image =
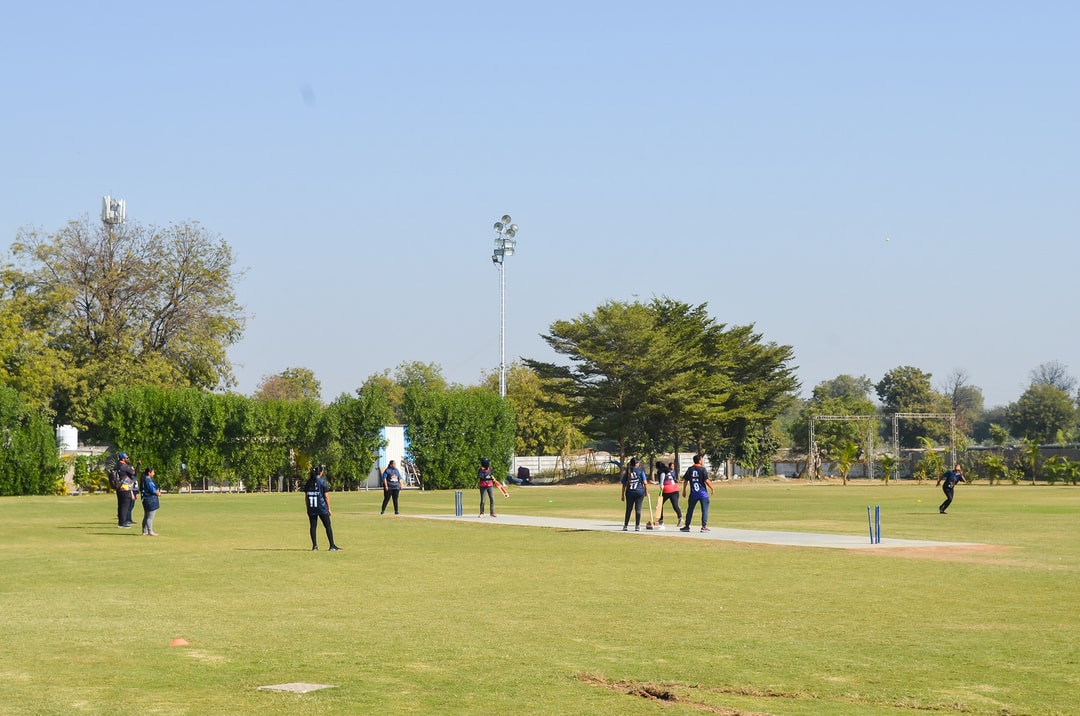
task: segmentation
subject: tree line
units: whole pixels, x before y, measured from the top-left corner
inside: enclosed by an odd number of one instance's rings
[[[1075,439],[1077,430],[1076,383],[1059,363],[1047,363],[1033,371],[1030,388],[1012,405],[984,410],[981,391],[959,370],[935,390],[929,374],[907,365],[888,372],[879,382],[843,375],[815,386],[809,399],[799,399],[792,347],[766,340],[752,325],[724,325],[710,315],[707,304],[691,305],[663,296],[646,301],[610,301],[572,319],[555,321],[542,336],[561,361],[524,360],[509,367],[506,400],[497,397],[497,374],[487,374],[477,386],[447,385],[437,365],[415,362],[370,377],[355,391],[323,405],[314,373],[298,367],[265,378],[251,398],[228,392],[234,382],[226,351],[242,334],[245,316],[235,299],[235,282],[240,276],[228,244],[193,221],[165,227],[94,224],[84,218],[53,232],[21,230],[0,270],[0,415],[1,438],[13,447],[0,462],[0,494],[42,493],[54,490],[60,465],[30,443],[53,442],[51,424],[75,424],[88,440],[115,445],[155,466],[165,487],[201,478],[238,482],[263,490],[317,462],[343,487],[363,482],[374,463],[381,426],[406,424],[413,458],[430,488],[471,487],[478,457],[489,457],[496,468],[509,468],[513,454],[564,454],[587,446],[607,446],[621,456],[649,457],[689,450],[756,470],[766,467],[781,447],[807,450],[807,422],[817,414],[955,413],[965,438],[976,441]],[[855,423],[822,423],[817,442],[838,454],[860,440]],[[943,438],[943,423],[904,422],[900,441],[905,448]]]

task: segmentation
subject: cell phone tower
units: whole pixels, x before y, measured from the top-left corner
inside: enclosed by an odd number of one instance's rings
[[[101,219],[103,223],[110,226],[115,226],[124,223],[126,219],[126,205],[124,200],[120,199],[114,199],[106,194],[103,198]]]

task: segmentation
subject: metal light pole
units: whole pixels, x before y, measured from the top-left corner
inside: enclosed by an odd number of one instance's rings
[[[511,215],[503,215],[500,221],[495,222],[494,227],[498,237],[494,240],[494,250],[491,261],[498,267],[500,275],[500,356],[499,383],[500,397],[505,399],[506,391],[506,370],[505,353],[506,335],[505,312],[505,258],[513,255],[516,247],[515,237],[518,229],[517,225],[512,223]]]

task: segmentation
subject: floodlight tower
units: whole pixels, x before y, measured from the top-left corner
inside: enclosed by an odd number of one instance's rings
[[[115,226],[126,222],[126,205],[124,200],[120,199],[115,200],[106,194],[103,199],[101,219],[103,223],[109,226]]]
[[[494,250],[491,260],[498,267],[500,275],[500,356],[499,383],[500,397],[505,399],[506,391],[506,368],[505,355],[506,333],[505,310],[505,258],[514,254],[516,247],[515,237],[519,227],[512,223],[511,215],[502,215],[501,220],[494,223],[494,229],[497,234],[494,244]]]

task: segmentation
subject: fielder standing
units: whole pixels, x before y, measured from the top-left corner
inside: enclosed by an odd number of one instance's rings
[[[689,497],[685,523],[680,531],[689,532],[696,505],[701,505],[701,532],[709,532],[708,521],[710,494],[714,492],[713,486],[708,477],[708,472],[702,465],[703,456],[695,454],[693,465],[687,469],[683,479],[683,496],[686,497],[689,488]]]

